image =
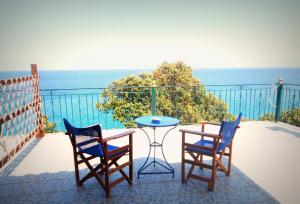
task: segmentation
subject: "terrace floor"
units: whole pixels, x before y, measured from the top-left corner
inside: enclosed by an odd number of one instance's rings
[[[139,180],[135,174],[143,162],[148,152],[147,138],[140,129],[136,129],[134,136],[134,169],[135,173],[134,184],[130,187],[125,181],[112,189],[112,199],[107,200],[102,189],[95,179],[90,179],[81,188],[75,185],[74,169],[72,158],[72,148],[68,137],[62,133],[48,134],[40,140],[35,139],[30,143],[10,162],[0,170],[0,197],[1,203],[132,203],[265,203],[297,203],[300,199],[299,187],[300,183],[300,165],[298,161],[300,153],[300,128],[282,123],[255,121],[242,122],[234,140],[233,165],[233,171],[230,177],[225,176],[222,172],[218,172],[217,176],[215,192],[208,192],[206,183],[191,179],[185,184],[181,184],[180,178],[181,174],[181,136],[178,130],[181,126],[171,131],[165,140],[164,145],[165,156],[175,170],[175,179],[170,175],[141,175]],[[122,130],[109,130],[103,134],[108,136]],[[157,136],[162,134],[168,129],[162,128],[157,131]],[[206,131],[217,132],[213,127],[208,127]],[[200,173],[206,174],[206,170],[194,169]],[[191,140],[197,140],[196,136],[190,136]],[[83,164],[82,173],[87,171]],[[199,126],[190,126],[190,128],[199,128]],[[158,154],[158,158],[162,159],[162,155]],[[151,129],[146,129],[150,134]]]

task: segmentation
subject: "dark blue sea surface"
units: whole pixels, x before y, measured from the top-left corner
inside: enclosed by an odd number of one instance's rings
[[[231,68],[224,69],[218,68],[212,69],[205,68],[201,69],[193,69],[193,75],[206,85],[241,84],[255,84],[259,83],[268,84],[277,82],[279,78],[283,78],[285,83],[300,84],[300,68],[245,68],[241,69],[235,68]],[[53,89],[76,88],[103,88],[108,86],[112,81],[117,80],[129,75],[138,74],[142,72],[146,72],[148,71],[134,70],[75,70],[71,71],[40,71],[39,73],[41,77],[41,89]],[[3,72],[0,72],[1,79],[10,78],[20,76],[29,75],[31,72],[21,71],[7,71]],[[148,70],[150,73],[152,70]]]
[[[56,122],[58,130],[64,130],[62,118],[67,118],[76,126],[81,127],[97,123],[101,123],[103,128],[119,128],[124,126],[119,121],[113,120],[113,111],[103,112],[96,109],[96,103],[103,100],[101,94],[104,88],[109,86],[113,80],[117,80],[129,75],[138,74],[146,71],[136,70],[86,70],[82,71],[74,70],[72,71],[40,71],[43,104],[42,109],[43,114],[48,116],[49,120]],[[296,84],[300,85],[300,68],[266,68],[262,69],[254,68],[250,69],[197,69],[193,70],[193,75],[206,85],[212,85],[207,87],[208,92],[223,100],[228,104],[229,112],[235,115],[242,111],[245,119],[257,119],[266,113],[270,113],[274,115],[276,100],[276,83],[280,77],[288,84]],[[283,104],[283,110],[300,106],[300,96],[299,85],[296,89],[287,87],[284,91]],[[6,71],[0,73],[0,79],[4,79],[22,76],[30,75],[30,71]],[[58,89],[73,89],[76,88],[81,90],[55,90]],[[266,85],[248,85],[246,84],[268,84]],[[225,86],[212,86],[214,85],[227,85]],[[84,88],[96,88],[94,89],[82,89]]]

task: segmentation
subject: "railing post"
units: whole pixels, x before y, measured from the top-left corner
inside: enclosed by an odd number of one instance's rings
[[[37,137],[42,137],[46,134],[45,133],[43,129],[43,121],[41,107],[41,103],[42,101],[40,95],[39,74],[38,76],[37,65],[35,64],[31,64],[31,73],[33,77],[33,97],[35,105],[36,122],[37,128]]]
[[[156,86],[154,80],[152,86],[151,90],[152,94],[151,97],[152,101],[151,99],[151,105],[152,115],[156,115]]]
[[[283,93],[283,86],[284,82],[283,79],[279,78],[278,83],[277,93],[276,102],[275,118],[275,122],[278,122],[280,120],[281,110],[282,95]]]

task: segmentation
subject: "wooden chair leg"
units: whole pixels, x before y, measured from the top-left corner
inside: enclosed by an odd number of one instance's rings
[[[129,180],[131,181],[130,186],[133,182],[133,151],[132,147],[133,149],[132,140],[132,134],[130,134],[129,137],[130,150],[129,153],[129,163],[130,161],[129,170]]]
[[[82,182],[80,181],[79,168],[78,160],[77,155],[78,154],[74,153],[74,158],[75,172],[76,185],[78,186],[82,186]]]
[[[105,174],[104,172],[105,176],[105,186],[106,198],[108,198],[109,200],[110,196],[110,190],[109,175],[109,169],[107,161],[106,160],[105,167]]]
[[[232,145],[233,145],[231,140],[231,143],[229,145],[229,149],[228,164],[228,171],[226,175],[229,176],[231,175],[231,168],[232,154]]]
[[[213,156],[212,167],[212,173],[211,178],[209,182],[208,189],[210,191],[214,191],[215,183],[216,176],[217,164],[216,159],[216,155]]]
[[[203,155],[201,153],[200,158],[200,163],[203,164]],[[200,165],[200,169],[203,169],[202,165],[201,167]]]
[[[182,173],[181,178],[181,182],[184,183],[185,183],[185,151],[184,147],[185,139],[185,134],[186,133],[182,132],[182,156],[181,169]]]
[[[192,164],[187,176],[186,180],[188,180],[190,177],[195,167],[195,164]],[[200,154],[198,152],[195,158],[194,157],[194,161],[196,164],[199,159]],[[201,155],[202,157],[202,154]]]

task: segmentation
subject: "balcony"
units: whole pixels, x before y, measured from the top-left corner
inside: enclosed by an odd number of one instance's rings
[[[228,177],[221,173],[217,173],[216,187],[215,192],[208,192],[206,183],[191,179],[186,184],[182,184],[180,179],[181,173],[181,136],[178,130],[181,126],[172,131],[166,138],[164,144],[165,156],[175,170],[175,179],[170,175],[142,175],[138,180],[136,173],[147,155],[148,150],[147,137],[137,128],[133,138],[134,151],[134,183],[131,187],[124,182],[112,189],[112,198],[107,201],[103,190],[95,179],[90,179],[81,187],[76,186],[75,181],[72,148],[68,137],[62,132],[47,134],[41,139],[34,138],[1,169],[0,189],[0,198],[3,203],[111,203],[233,203],[296,203],[300,198],[298,188],[300,184],[299,176],[300,166],[298,159],[300,148],[300,128],[280,122],[279,123],[260,121],[241,122],[241,127],[238,131],[234,140],[233,165],[232,175]],[[107,136],[121,129],[105,130],[103,135]],[[160,128],[157,135],[161,135],[166,129]],[[218,131],[211,126],[208,131],[213,132]],[[196,125],[190,125],[189,128],[200,128]],[[86,171],[86,167],[82,164],[82,171]],[[157,158],[162,158],[160,154]]]

